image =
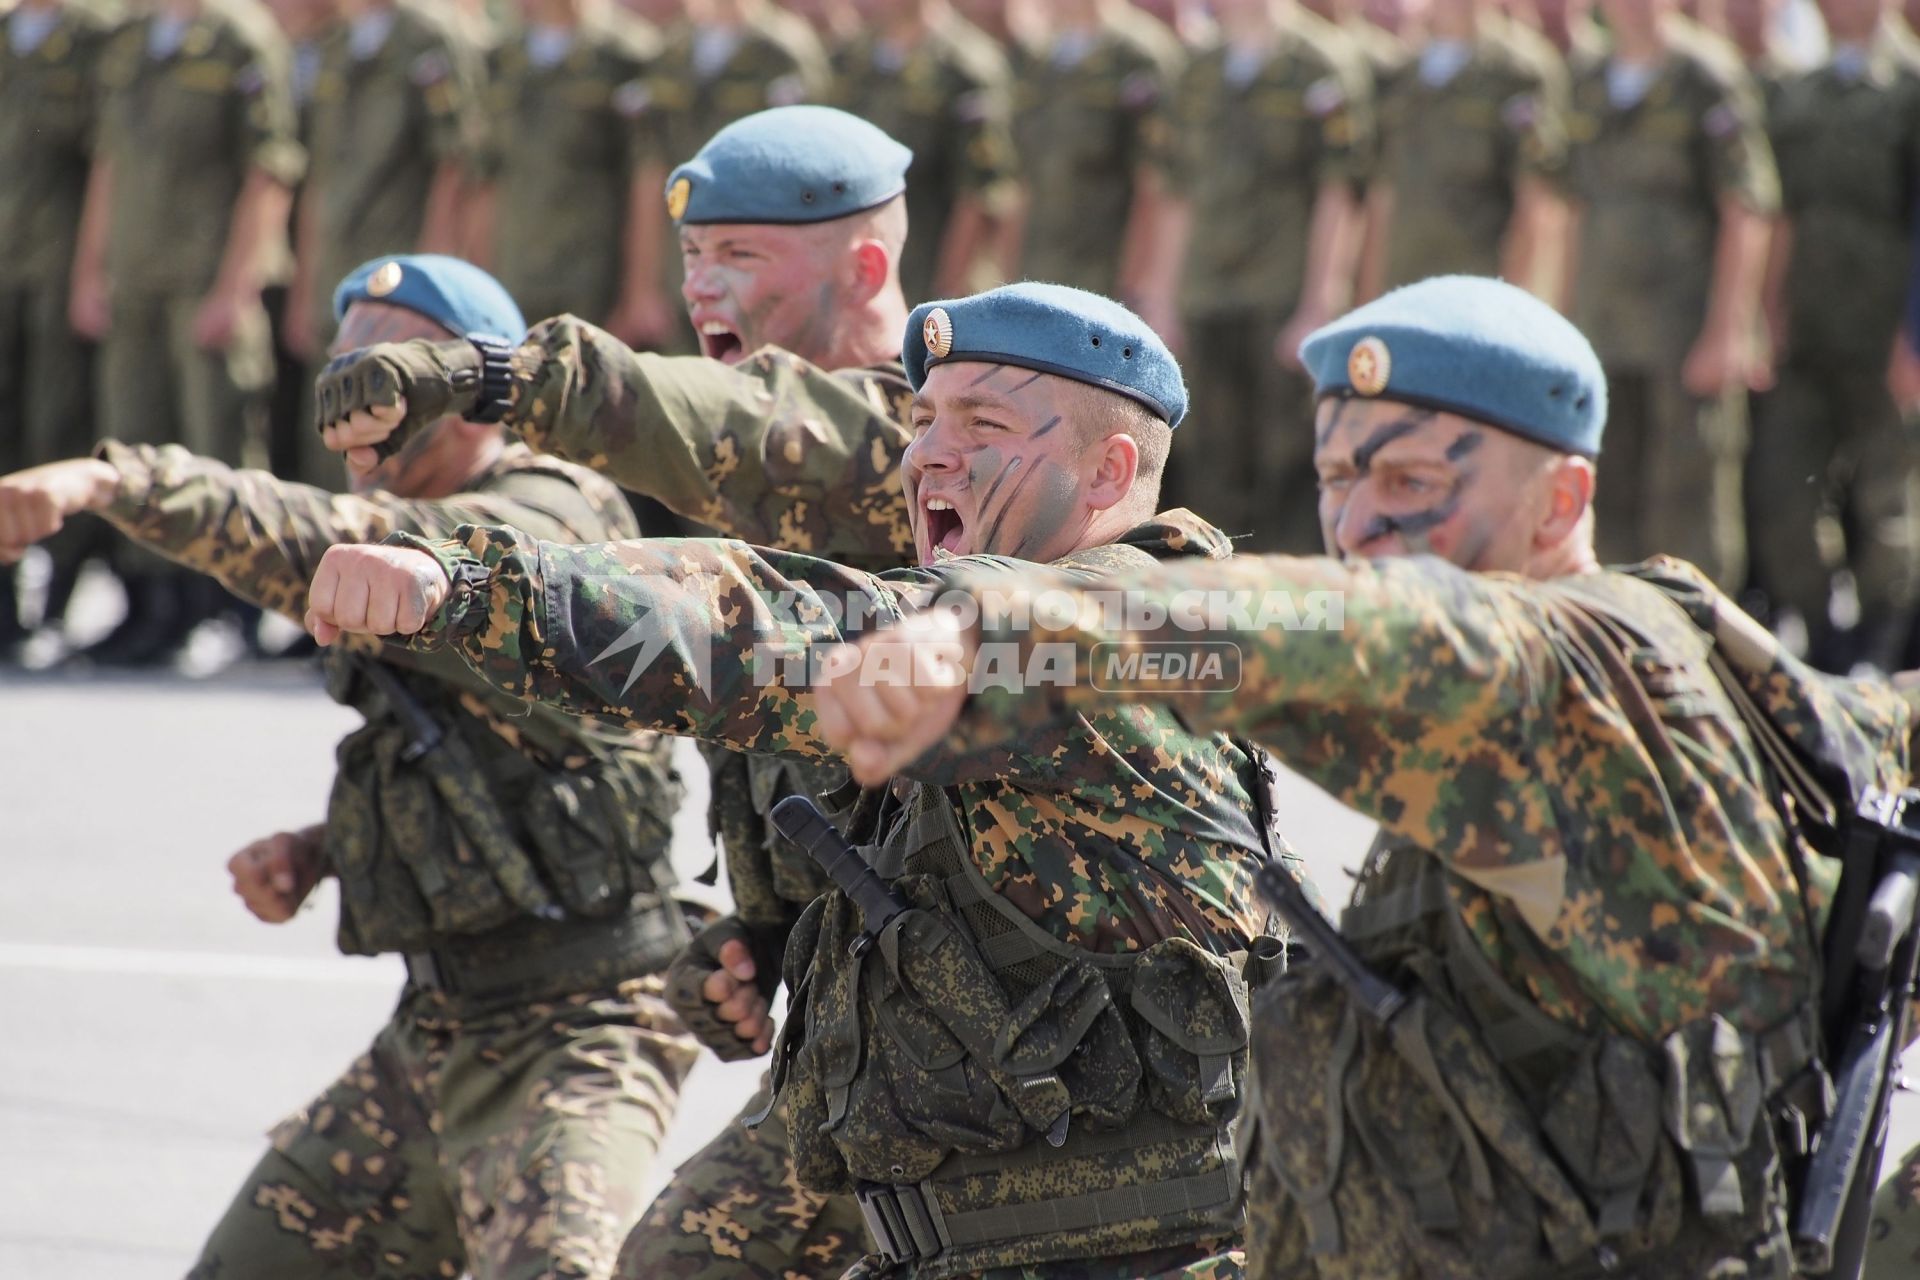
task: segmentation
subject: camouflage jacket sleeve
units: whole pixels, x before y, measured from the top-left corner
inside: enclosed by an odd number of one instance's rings
[[[518,501],[495,494],[469,494],[436,501],[408,501],[383,492],[367,496],[336,494],[253,470],[236,470],[176,446],[129,446],[107,441],[96,452],[121,475],[113,502],[102,514],[131,537],[183,565],[216,578],[235,593],[298,621],[304,614],[307,589],[319,560],[330,545],[376,541],[399,530],[441,537],[463,523],[483,520],[554,528],[554,517]]]
[[[601,471],[616,481],[728,536],[839,559],[898,563],[911,558],[912,540],[898,467],[908,439],[888,379],[824,371],[785,352],[767,348],[736,368],[705,358],[640,354],[578,318],[566,316],[537,325],[515,357],[515,392],[508,422],[532,447]]]
[[[823,561],[722,540],[658,539],[578,547],[545,543],[509,529],[462,528],[450,540],[393,539],[435,554],[457,585],[444,608],[410,644],[416,648],[452,647],[496,690],[598,719],[704,739],[737,749],[810,759],[832,756],[818,732],[807,678],[809,650],[842,639],[854,628],[893,620],[931,594],[944,575],[938,570],[893,570],[880,578]],[[991,887],[1065,939],[1101,950],[1140,948],[1182,927],[1182,909],[1206,917],[1196,931],[1245,940],[1266,916],[1251,888],[1261,842],[1244,791],[1245,757],[1224,740],[1190,735],[1156,707],[1122,706],[1063,716],[1010,744],[968,754],[929,753],[902,774],[910,780],[955,787],[972,834],[976,861]]]

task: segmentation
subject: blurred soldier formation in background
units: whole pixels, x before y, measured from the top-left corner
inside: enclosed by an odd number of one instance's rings
[[[15,0],[0,55],[0,475],[100,448],[93,470],[74,470],[68,522],[24,575],[0,565],[0,665],[169,667],[212,625],[259,646],[259,606],[290,612],[320,548],[400,529],[443,534],[467,514],[579,536],[708,529],[877,570],[904,554],[895,525],[872,521],[883,547],[845,546],[696,484],[730,448],[752,467],[777,465],[763,403],[753,431],[730,412],[811,359],[837,371],[802,425],[884,481],[912,431],[891,341],[844,348],[811,323],[845,310],[828,276],[774,272],[704,223],[802,228],[851,215],[835,207],[707,219],[674,176],[722,127],[770,107],[827,103],[870,121],[912,150],[893,288],[908,306],[1020,280],[1053,281],[1119,299],[1185,366],[1192,408],[1165,464],[1163,507],[1202,509],[1237,550],[1321,552],[1308,335],[1390,289],[1437,274],[1501,275],[1570,316],[1598,351],[1609,413],[1594,542],[1607,564],[1668,553],[1690,560],[1826,672],[1920,667],[1914,418],[1920,407],[1914,192],[1920,177],[1920,35],[1884,0],[988,0]],[[417,1262],[514,1272],[517,1224],[474,1220],[472,1181],[606,1176],[609,1186],[539,1190],[568,1212],[585,1273],[605,1274],[640,1209],[618,1195],[672,1105],[691,1050],[661,1011],[659,1036],[599,1049],[614,1075],[644,1076],[650,1110],[617,1160],[590,1134],[506,1174],[538,1119],[492,1111],[446,1131],[442,1087],[486,1038],[463,1040],[447,966],[488,973],[494,956],[453,952],[438,919],[393,925],[408,955],[415,996],[329,1095],[290,1121],[209,1244],[205,1267],[270,1253],[258,1214],[305,1214],[315,1238],[354,1214],[319,1168],[339,1156],[371,1178],[385,1158],[342,1127],[400,1103],[417,1111],[403,1156],[367,1199],[419,1241]],[[613,486],[485,434],[481,469],[406,488],[380,479],[432,469],[425,450],[355,464],[352,489],[390,488],[420,502],[328,498],[350,478],[314,430],[314,383],[328,352],[413,335],[337,332],[348,304],[410,306],[378,259],[453,254],[497,276],[557,365],[547,410],[511,424],[526,444],[608,473],[640,513],[604,509]],[[602,975],[595,946],[511,997],[514,1032],[545,1048],[624,1017],[650,1030],[681,922],[655,903],[576,932],[621,940],[641,922],[662,935],[637,967]],[[755,1138],[734,1127],[703,1156],[682,1198],[744,1186],[742,1239],[786,1225],[832,1274],[860,1244],[850,1204],[801,1191],[775,1127]],[[430,669],[411,680],[506,772],[587,746],[516,730],[459,674]],[[782,776],[712,754],[731,868],[774,847],[763,812],[777,794],[823,790],[825,773]],[[70,645],[64,615],[89,560],[118,575],[128,611],[103,639]],[[669,1197],[631,1274],[664,1274],[675,1252],[713,1253],[720,1228]],[[335,687],[401,750],[406,705],[337,657]],[[783,926],[821,886],[808,868],[762,867],[767,912]],[[756,281],[703,310],[711,269],[682,272],[687,235],[695,248]],[[650,737],[630,764],[657,820],[677,791]],[[1409,553],[1428,551],[1457,494],[1390,528]],[[590,520],[512,505],[558,475]],[[711,358],[642,366],[563,315],[577,317],[638,352]],[[581,992],[609,976],[644,1017],[588,1003]],[[311,830],[254,852],[317,860]],[[1893,1183],[1920,1221],[1920,1164]],[[736,968],[718,943],[692,952],[715,975]],[[653,862],[608,877],[665,889]],[[232,479],[240,466],[268,467],[285,488]],[[1204,1276],[1197,1243],[1161,1262]],[[630,430],[643,394],[658,436]],[[736,932],[762,925],[745,895]]]
[[[1887,0],[1533,0],[597,0],[195,0],[117,8],[115,0],[20,0],[7,15],[0,71],[0,220],[14,247],[0,267],[0,468],[71,455],[100,438],[169,444],[334,487],[337,467],[309,431],[311,377],[331,335],[328,285],[379,253],[453,252],[495,272],[530,318],[574,313],[641,350],[702,351],[682,312],[679,246],[659,194],[666,175],[725,123],[773,105],[828,102],[878,124],[916,153],[902,282],[909,304],[1024,277],[1113,295],[1140,311],[1183,358],[1194,390],[1195,421],[1169,464],[1170,498],[1206,507],[1244,550],[1318,550],[1300,338],[1382,291],[1440,272],[1496,273],[1541,295],[1581,324],[1606,361],[1612,410],[1598,540],[1609,562],[1669,551],[1703,565],[1822,668],[1891,667],[1915,652],[1916,520],[1911,432],[1920,376],[1908,320],[1912,193],[1920,147],[1920,39]],[[0,578],[0,658],[27,663],[168,664],[210,616],[250,617],[233,600],[84,523],[51,544],[29,591]],[[127,618],[105,640],[74,653],[58,637],[74,579],[89,556],[111,563],[127,590]]]

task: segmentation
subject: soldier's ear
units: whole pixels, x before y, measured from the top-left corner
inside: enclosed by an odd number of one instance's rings
[[[1556,461],[1546,478],[1548,486],[1546,509],[1535,535],[1535,545],[1541,547],[1558,546],[1574,535],[1592,504],[1595,484],[1594,464],[1588,459],[1576,456],[1563,456]]]
[[[852,284],[858,298],[863,301],[877,295],[887,285],[892,273],[892,257],[884,243],[877,239],[868,238],[856,242],[851,252]]]

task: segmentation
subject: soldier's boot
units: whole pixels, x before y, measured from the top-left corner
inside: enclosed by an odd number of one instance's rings
[[[102,639],[74,653],[73,661],[104,666],[145,667],[167,664],[176,655],[190,628],[184,599],[185,575],[176,571],[155,571],[129,575],[124,581],[128,604],[126,616]]]

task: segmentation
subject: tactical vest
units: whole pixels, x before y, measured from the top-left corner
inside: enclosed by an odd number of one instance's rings
[[[412,706],[403,707],[368,669],[369,660],[340,655],[328,662],[328,689],[334,699],[361,712],[367,723],[340,743],[327,823],[326,854],[341,886],[340,948],[347,953],[420,952],[526,920],[551,924],[642,915],[659,917],[643,955],[628,954],[629,975],[663,965],[688,935],[667,894],[675,879],[669,857],[672,818],[683,794],[663,739],[637,747],[623,738],[603,737],[542,708],[507,719],[452,654],[434,654],[431,673],[388,665]]]
[[[856,1193],[882,1254],[924,1280],[1064,1259],[1112,1256],[1236,1234],[1242,1215],[1241,1173],[1232,1138],[1246,1072],[1249,979],[1258,980],[1284,959],[1277,940],[1263,938],[1253,954],[1213,955],[1181,937],[1132,954],[1097,954],[1062,942],[991,890],[972,860],[953,795],[920,784],[874,828],[883,834],[862,855],[915,906],[854,955],[863,922],[845,894],[825,894],[804,913],[785,951],[791,1013],[775,1052],[775,1087],[785,1101],[800,1181],[817,1192]]]
[[[1250,1276],[1313,1261],[1320,1277],[1501,1277],[1603,1275],[1638,1261],[1633,1273],[1691,1278],[1722,1259],[1741,1258],[1750,1278],[1793,1275],[1782,1163],[1799,1158],[1833,1098],[1821,1061],[1813,968],[1805,1008],[1782,1023],[1753,1033],[1714,1013],[1650,1044],[1606,1028],[1586,1032],[1549,1018],[1499,973],[1470,934],[1460,911],[1482,894],[1421,848],[1376,849],[1341,931],[1379,972],[1392,976],[1414,999],[1397,1036],[1362,1018],[1339,986],[1308,962],[1260,995],[1253,1053],[1260,1074],[1241,1137],[1251,1163]],[[1807,777],[1784,778],[1795,753],[1819,754],[1820,724],[1774,722],[1777,708],[1806,702],[1785,693],[1772,661],[1741,671],[1709,636],[1714,605],[1691,581],[1662,579],[1657,565],[1643,574],[1683,606],[1654,619],[1609,599],[1608,584],[1562,588],[1551,610],[1582,657],[1611,680],[1643,741],[1665,735],[1629,657],[1647,646],[1717,673],[1690,712],[1746,724],[1781,793],[1803,795]],[[1788,906],[1807,915],[1811,966],[1820,954],[1809,906]]]

